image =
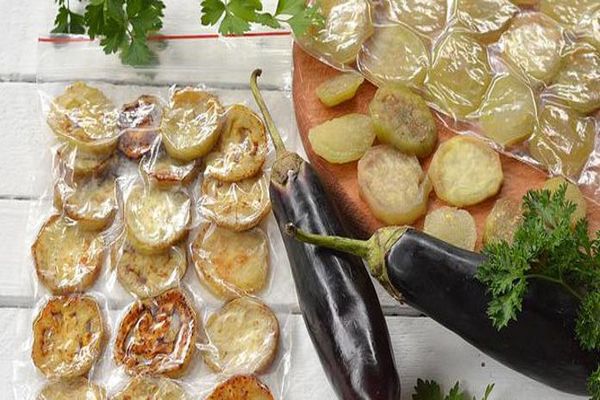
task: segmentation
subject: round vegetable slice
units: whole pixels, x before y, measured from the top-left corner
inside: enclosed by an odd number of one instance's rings
[[[488,42],[494,41],[498,39],[502,31],[505,30],[513,16],[519,11],[519,7],[507,0],[458,0],[456,13],[459,24],[464,27],[470,32],[477,35],[478,39]]]
[[[396,19],[406,25],[415,29],[423,34],[429,35],[443,29],[446,22],[447,8],[448,0],[392,0],[391,3]]]
[[[508,198],[501,198],[496,201],[494,206],[486,218],[482,240],[484,245],[490,244],[495,242],[504,241],[510,244],[513,242],[515,233],[522,221],[522,210],[520,204]]]
[[[217,141],[222,128],[223,118],[223,109],[216,96],[201,90],[187,87],[174,92],[171,98],[170,106],[164,110],[160,128],[164,145],[168,154],[172,157],[185,161],[190,161],[203,156],[209,152]]]
[[[477,239],[477,232],[474,218],[468,211],[451,207],[443,206],[427,214],[424,223],[424,232],[457,247],[472,251],[474,250]]]
[[[151,150],[153,144],[157,136],[162,114],[161,102],[157,97],[148,95],[143,95],[131,103],[125,104],[122,108],[118,118],[118,127],[122,130],[118,145],[119,150],[129,158],[135,160]]]
[[[182,388],[175,382],[165,378],[157,377],[138,376],[134,378],[127,384],[125,388],[115,395],[111,400],[186,400],[188,397]]]
[[[263,217],[267,215],[270,210],[270,203],[268,193],[268,185],[264,176],[260,175],[235,182],[225,182],[207,177],[203,181],[201,190],[202,194],[201,209],[206,217],[220,226],[237,231],[247,230],[259,224]]]
[[[552,84],[549,88],[549,92],[560,101],[565,103],[576,110],[583,113],[589,113],[594,111],[600,107],[600,53],[594,49],[590,48],[580,48],[567,56],[562,68],[555,77]]]
[[[206,323],[206,334],[209,344],[203,354],[204,361],[212,371],[229,373],[242,371],[246,373],[257,373],[266,370],[275,358],[278,349],[279,337],[279,324],[276,316],[268,307],[257,300],[247,297],[242,297],[230,301],[209,317]]]
[[[575,226],[578,221],[586,217],[587,209],[587,204],[586,200],[578,186],[568,181],[562,177],[555,177],[548,180],[544,183],[543,189],[549,190],[552,193],[556,192],[562,185],[566,185],[565,200],[572,203],[576,206],[575,210],[571,217],[572,226]]]
[[[97,233],[84,230],[75,222],[59,215],[53,215],[46,222],[40,230],[32,247],[32,253],[38,277],[43,284],[55,294],[63,294],[82,291],[92,286],[97,278],[102,267],[104,241]]]
[[[171,187],[188,184],[196,178],[200,169],[200,161],[180,161],[169,156],[162,146],[157,146],[149,153],[144,156],[140,162],[141,169],[151,178],[152,182],[157,184],[161,188],[165,189]]]
[[[36,400],[107,400],[106,389],[82,377],[72,379],[55,381],[45,385],[39,394]]]
[[[146,188],[136,185],[129,194],[125,207],[125,222],[129,239],[136,249],[147,254],[157,253],[168,248],[184,237],[191,219],[190,200],[189,196],[183,191],[176,191],[162,190],[155,188]]]
[[[67,188],[63,192],[58,206],[63,209],[67,217],[78,222],[79,226],[83,229],[90,230],[101,230],[108,226],[113,220],[116,213],[117,206],[116,191],[116,185],[114,177],[107,177],[103,178],[93,178],[84,182],[77,183],[72,187]]]
[[[129,243],[124,243],[116,268],[118,280],[131,293],[140,298],[144,298],[156,296],[167,289],[177,285],[185,274],[187,267],[187,260],[185,250],[178,246],[174,246],[162,253],[150,255],[145,254],[138,251]]]
[[[433,151],[438,137],[437,130],[433,116],[425,101],[418,95],[406,88],[386,86],[378,89],[369,106],[369,110],[378,139],[382,142],[390,144],[406,154],[426,157]]]
[[[510,75],[501,75],[495,79],[488,90],[480,108],[477,113],[482,131],[487,137],[504,146],[510,146],[521,142],[530,137],[533,132],[536,116],[536,105],[533,91],[525,83]]]
[[[51,104],[47,122],[56,135],[77,146],[84,151],[99,153],[110,153],[116,148],[119,135],[119,131],[117,127],[117,114],[111,102],[101,90],[89,86],[82,82],[76,82],[66,88],[65,92],[54,99]]]
[[[234,105],[228,109],[225,116],[226,120],[225,125],[218,142],[212,152],[207,155],[205,162],[205,174],[223,181],[236,181],[256,175],[261,170],[266,158],[268,143],[264,123],[251,109],[242,105]]]
[[[529,142],[529,149],[531,156],[547,168],[553,174],[557,175],[561,174],[571,177],[577,177],[586,163],[594,147],[595,135],[594,122],[592,118],[584,118],[569,108],[547,103],[541,113],[533,135]]]
[[[455,117],[464,117],[479,107],[491,79],[491,72],[485,47],[478,43],[471,34],[460,32],[453,32],[448,35],[439,43],[434,53],[434,60],[425,83],[426,93],[429,98],[443,110],[450,113]]]
[[[129,375],[145,374],[162,375],[173,378],[182,376],[190,363],[195,350],[199,324],[196,312],[184,293],[178,289],[170,289],[157,296],[135,302],[130,307],[120,323],[114,345],[114,358],[116,363],[123,366]]]
[[[370,117],[362,114],[348,114],[341,117],[332,119],[312,128],[309,132],[308,136],[311,146],[315,153],[322,157],[329,162],[339,164],[358,160],[372,145],[376,135]]]
[[[500,189],[503,179],[503,173],[499,155],[482,141],[472,137],[464,136],[456,136],[441,144],[432,159],[429,170],[429,174],[435,191],[438,197],[450,204],[459,207],[474,205],[496,194]]]
[[[269,388],[256,377],[252,375],[238,375],[230,378],[218,385],[206,400],[274,400],[274,398],[269,389]]]
[[[554,19],[568,29],[576,29],[585,15],[591,12],[594,6],[598,6],[597,0],[540,0],[539,5],[539,10]]]
[[[59,378],[64,379],[78,377],[87,373],[101,353],[105,334],[101,312],[99,306],[91,296],[63,296],[51,298],[38,314],[33,324],[33,335],[32,358],[35,365],[46,378],[50,379]]]
[[[360,71],[372,82],[379,86],[387,84],[397,84],[420,87],[424,81],[429,64],[428,50],[417,35],[403,25],[378,27],[373,34],[365,43],[361,49],[357,63]]]
[[[319,4],[321,12],[325,17],[325,23],[321,29],[311,26],[303,37],[299,38],[304,47],[320,56],[324,56],[340,64],[350,63],[355,60],[362,44],[373,32],[371,18],[370,3],[366,0],[323,0]]]
[[[556,22],[541,13],[530,13],[520,15],[514,18],[509,29],[502,36],[500,42],[503,49],[503,57],[516,71],[522,74],[527,78],[532,78],[536,81],[549,82],[559,69],[561,58],[561,52],[564,45],[564,41],[560,27]]]
[[[353,98],[361,84],[364,82],[364,78],[360,75],[356,73],[341,73],[325,81],[318,86],[316,90],[316,94],[321,102],[328,107],[332,107]]]
[[[263,231],[257,228],[242,232],[237,232],[211,225],[207,225],[201,230],[191,246],[191,255],[199,278],[213,294],[224,299],[230,299],[258,292],[264,288],[268,277],[269,265],[268,261],[269,255],[267,238]]]
[[[406,155],[387,145],[378,145],[368,150],[358,163],[358,184],[361,198],[366,202],[375,217],[387,224],[394,225],[411,224],[426,212],[428,196],[431,190],[431,185],[427,176],[422,170],[418,160],[415,156]]]
[[[88,152],[82,150],[73,145],[65,143],[57,150],[57,156],[60,163],[68,170],[72,172],[73,178],[78,179],[91,176],[96,176],[100,175],[106,171],[114,158],[112,153],[103,153],[103,154]]]
[[[591,12],[583,19],[581,28],[578,33],[582,38],[584,40],[596,48],[596,50],[600,52],[600,5],[596,9]]]

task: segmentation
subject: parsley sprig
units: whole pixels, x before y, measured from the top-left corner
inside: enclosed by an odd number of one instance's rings
[[[584,217],[573,225],[571,220],[577,206],[565,199],[567,187],[564,183],[556,192],[552,193],[548,190],[530,191],[523,197],[523,221],[515,233],[513,243],[502,241],[487,245],[483,251],[487,259],[478,269],[477,278],[486,285],[491,297],[487,312],[497,330],[506,327],[510,321],[517,320],[530,279],[539,279],[552,282],[562,287],[580,301],[575,334],[582,348],[588,350],[600,350],[600,231],[593,240],[588,236],[588,221]],[[594,400],[600,400],[600,368],[589,378],[588,389]]]
[[[412,396],[412,400],[476,400],[476,397],[471,397],[465,392],[461,390],[458,382],[454,385],[446,396],[444,396],[441,387],[437,382],[430,380],[424,380],[418,379],[417,384],[414,388],[415,392]],[[492,384],[487,386],[482,400],[488,400],[489,397],[495,385]]]
[[[68,0],[55,0],[58,6],[53,33],[83,34],[87,32],[90,38],[99,38],[101,46],[106,54],[119,53],[123,63],[131,65],[147,65],[157,58],[148,44],[148,37],[161,29],[165,6],[163,0],[88,0],[84,15],[73,11]],[[201,23],[208,26],[219,24],[219,32],[224,35],[239,35],[251,30],[252,23],[278,29],[287,24],[297,36],[302,36],[310,26],[320,26],[325,22],[317,3],[308,6],[304,0],[279,0],[273,13],[264,11],[261,0],[202,0],[200,9]]]

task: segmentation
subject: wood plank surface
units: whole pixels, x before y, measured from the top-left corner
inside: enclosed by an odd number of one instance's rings
[[[365,238],[370,236],[372,232],[384,224],[375,218],[364,201],[360,198],[357,182],[357,162],[341,164],[330,164],[313,151],[308,140],[308,132],[315,126],[333,118],[350,113],[359,113],[368,114],[368,105],[377,89],[366,81],[359,89],[356,96],[351,100],[332,108],[324,107],[315,94],[315,90],[318,85],[340,72],[320,62],[295,45],[293,53],[294,61],[294,77],[293,96],[299,131],[308,157],[319,173],[321,177],[342,210],[352,230],[359,236]],[[497,198],[506,197],[519,201],[528,190],[540,188],[548,177],[546,173],[513,158],[501,154],[504,177],[504,181],[499,194],[479,204],[464,208],[472,214],[475,219],[479,235],[478,245],[480,248],[484,222]],[[588,202],[588,215],[590,222],[590,231],[594,232],[600,228],[600,203]],[[456,135],[444,125],[440,118],[436,119],[440,143]],[[446,204],[435,196],[433,191],[429,201],[428,210],[430,211]],[[422,164],[425,171],[427,170],[431,157],[427,157]],[[420,218],[414,225],[420,229],[424,218]]]

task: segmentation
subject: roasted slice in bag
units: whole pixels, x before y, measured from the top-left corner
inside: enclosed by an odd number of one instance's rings
[[[85,230],[76,222],[60,215],[53,215],[45,223],[40,230],[31,249],[37,275],[43,285],[55,294],[63,294],[82,291],[92,286],[97,278],[102,267],[105,243],[101,235],[95,232]]]
[[[547,102],[540,114],[539,119],[529,143],[529,149],[531,156],[545,167],[553,174],[577,178],[585,165],[594,148],[595,136],[595,124],[593,118],[583,116],[569,108]]]
[[[49,125],[57,136],[85,151],[97,153],[110,153],[116,148],[120,130],[117,127],[117,114],[112,103],[101,90],[89,86],[82,82],[76,82],[66,88],[65,92],[53,99],[47,119]]]
[[[514,15],[519,12],[519,8],[509,0],[457,0],[456,14],[459,25],[465,28],[470,32],[476,35],[476,37],[482,41],[487,42],[495,41],[506,28]]]
[[[152,187],[135,186],[131,191],[125,205],[125,221],[128,239],[137,250],[149,254],[158,253],[168,248],[183,238],[187,231],[188,225],[191,219],[190,198],[188,194],[180,190],[162,190]]]
[[[115,158],[113,153],[96,153],[85,151],[73,145],[64,142],[57,150],[57,156],[60,166],[65,168],[68,173],[75,179],[80,179],[92,176],[98,176],[102,174],[108,169]]]
[[[204,361],[212,371],[229,373],[234,372],[257,373],[266,370],[272,363],[277,353],[279,342],[279,324],[276,316],[268,307],[257,300],[249,297],[240,297],[229,302],[209,317],[206,323],[206,333],[208,344],[203,352]]]
[[[104,344],[105,332],[100,307],[92,297],[79,295],[52,297],[40,311],[33,324],[33,334],[32,357],[34,364],[46,378],[51,379],[59,378],[63,379],[72,378],[84,375],[88,372],[101,353]]]
[[[337,105],[354,97],[360,85],[364,82],[364,78],[360,74],[353,72],[342,73],[321,83],[316,90],[316,94],[321,102],[328,107],[332,107]]]
[[[120,283],[124,286],[127,291],[140,298],[144,298],[156,296],[167,289],[178,285],[185,274],[187,267],[187,259],[185,250],[179,246],[174,246],[161,253],[149,255],[138,251],[129,243],[125,241],[116,265],[117,277]]]
[[[82,377],[78,377],[73,379],[59,380],[46,384],[38,395],[37,400],[107,400],[106,390],[102,387]]]
[[[473,35],[465,32],[455,31],[442,38],[435,48],[433,62],[425,83],[425,87],[428,98],[444,111],[450,114],[455,118],[463,118],[478,108],[481,102],[492,77],[492,72],[488,60],[487,51],[485,47],[479,43]]]
[[[360,159],[364,154],[372,145],[375,139],[376,135],[372,121],[370,117],[362,114],[353,113],[332,119],[312,128],[309,132],[308,137],[312,148],[314,152],[326,160],[331,163],[346,163]]]
[[[390,0],[395,19],[399,21],[423,34],[432,36],[436,32],[440,31],[444,28],[446,21],[448,0]]]
[[[201,189],[201,210],[206,217],[220,226],[237,231],[247,230],[259,224],[263,217],[267,215],[270,210],[270,204],[266,179],[263,174],[236,182],[225,182],[207,177],[203,181]]]
[[[123,366],[127,373],[134,376],[140,374],[162,375],[173,378],[181,377],[185,372],[194,354],[199,326],[199,322],[195,309],[184,293],[179,289],[170,289],[155,297],[137,301],[130,306],[125,315],[119,324],[114,344],[114,359],[117,364]]]
[[[460,248],[473,251],[477,240],[477,232],[474,218],[468,211],[451,207],[443,206],[427,214],[425,218],[423,231],[428,234]]]
[[[416,157],[404,154],[387,145],[378,145],[368,150],[358,163],[358,185],[361,198],[365,201],[375,217],[387,224],[411,224],[426,212],[428,198],[431,191],[431,184],[428,177],[423,171]]]
[[[186,400],[188,398],[184,390],[175,382],[166,378],[143,376],[139,376],[134,378],[119,392],[111,400]]]
[[[559,69],[561,58],[561,53],[564,43],[560,26],[554,21],[542,13],[529,13],[520,15],[514,18],[509,29],[503,34],[499,42],[503,52],[503,57],[510,66],[525,77],[532,79],[533,83],[540,82],[549,82]]]
[[[200,281],[215,295],[224,299],[230,299],[258,292],[263,289],[267,282],[269,267],[269,254],[267,237],[263,231],[257,228],[241,232],[236,232],[210,224],[203,226],[191,246],[191,256]]]
[[[160,127],[163,143],[167,152],[170,156],[183,161],[190,161],[206,155],[210,151],[217,141],[223,124],[223,108],[215,95],[195,88],[188,87],[174,92],[171,98],[170,105],[164,111]]]
[[[398,86],[385,86],[378,89],[369,105],[369,110],[378,139],[384,143],[388,143],[404,153],[421,157],[426,157],[432,152],[437,142],[438,136],[437,130],[433,116],[425,101],[418,95],[413,93],[410,89]]]
[[[486,218],[482,240],[484,245],[504,241],[508,243],[512,243],[514,238],[515,233],[522,221],[523,217],[520,203],[516,202],[509,198],[501,198],[496,201],[494,206]]]
[[[540,0],[539,7],[540,11],[551,17],[566,28],[574,30],[577,29],[579,24],[585,20],[587,16],[591,14],[594,8],[600,9],[599,4],[596,0]]]
[[[150,179],[154,183],[161,188],[165,188],[181,185],[186,185],[196,178],[200,169],[200,163],[198,160],[188,161],[180,161],[168,155],[162,146],[158,146],[144,156],[140,162],[140,166],[142,170]]]
[[[74,183],[73,186],[57,185],[59,197],[55,197],[55,206],[64,210],[67,217],[77,222],[82,229],[97,231],[106,228],[113,220],[117,210],[116,187],[114,176],[107,176],[102,178],[93,178],[86,181],[78,182]]]
[[[268,387],[255,376],[251,375],[238,375],[230,378],[218,385],[206,400],[275,400]]]
[[[439,198],[452,205],[459,207],[474,205],[498,193],[503,181],[503,171],[499,155],[484,142],[473,137],[465,136],[455,136],[440,145],[433,157],[428,172],[436,194]]]
[[[142,95],[133,102],[124,105],[121,110],[118,119],[118,126],[121,131],[118,146],[119,150],[128,158],[136,160],[146,153],[150,151],[157,137],[162,114],[162,106],[159,98],[149,95]]]
[[[511,146],[522,142],[529,138],[533,132],[536,118],[536,104],[533,92],[529,86],[517,78],[511,75],[500,75],[492,82],[477,113],[482,131],[487,137],[504,146]]]
[[[373,32],[370,2],[366,0],[324,0],[319,3],[320,10],[325,19],[325,25],[321,28],[311,25],[305,35],[298,38],[299,42],[312,53],[326,58],[337,64],[344,64],[353,62],[360,49],[362,44]]]
[[[388,85],[401,85],[418,87],[422,86],[430,63],[429,58],[429,51],[419,36],[403,25],[377,27],[375,33],[366,41],[359,54],[357,64],[360,71],[372,82],[379,86]]]
[[[267,136],[263,122],[251,109],[242,105],[232,105],[225,114],[225,124],[223,130],[215,147],[205,158],[205,174],[223,181],[236,181],[256,175],[261,169],[265,161],[268,148]]]

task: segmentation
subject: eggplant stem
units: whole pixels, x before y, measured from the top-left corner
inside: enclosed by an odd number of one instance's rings
[[[290,236],[295,238],[299,241],[351,254],[358,256],[364,259],[368,259],[372,251],[372,247],[369,241],[360,240],[336,236],[328,236],[315,234],[304,231],[295,226],[292,222],[285,225],[285,233]]]
[[[286,151],[285,145],[269,111],[267,106],[258,86],[257,79],[262,73],[262,69],[256,69],[251,73],[250,85],[251,91],[256,102],[263,116],[270,136],[274,144],[277,156],[278,157],[282,156]]]

